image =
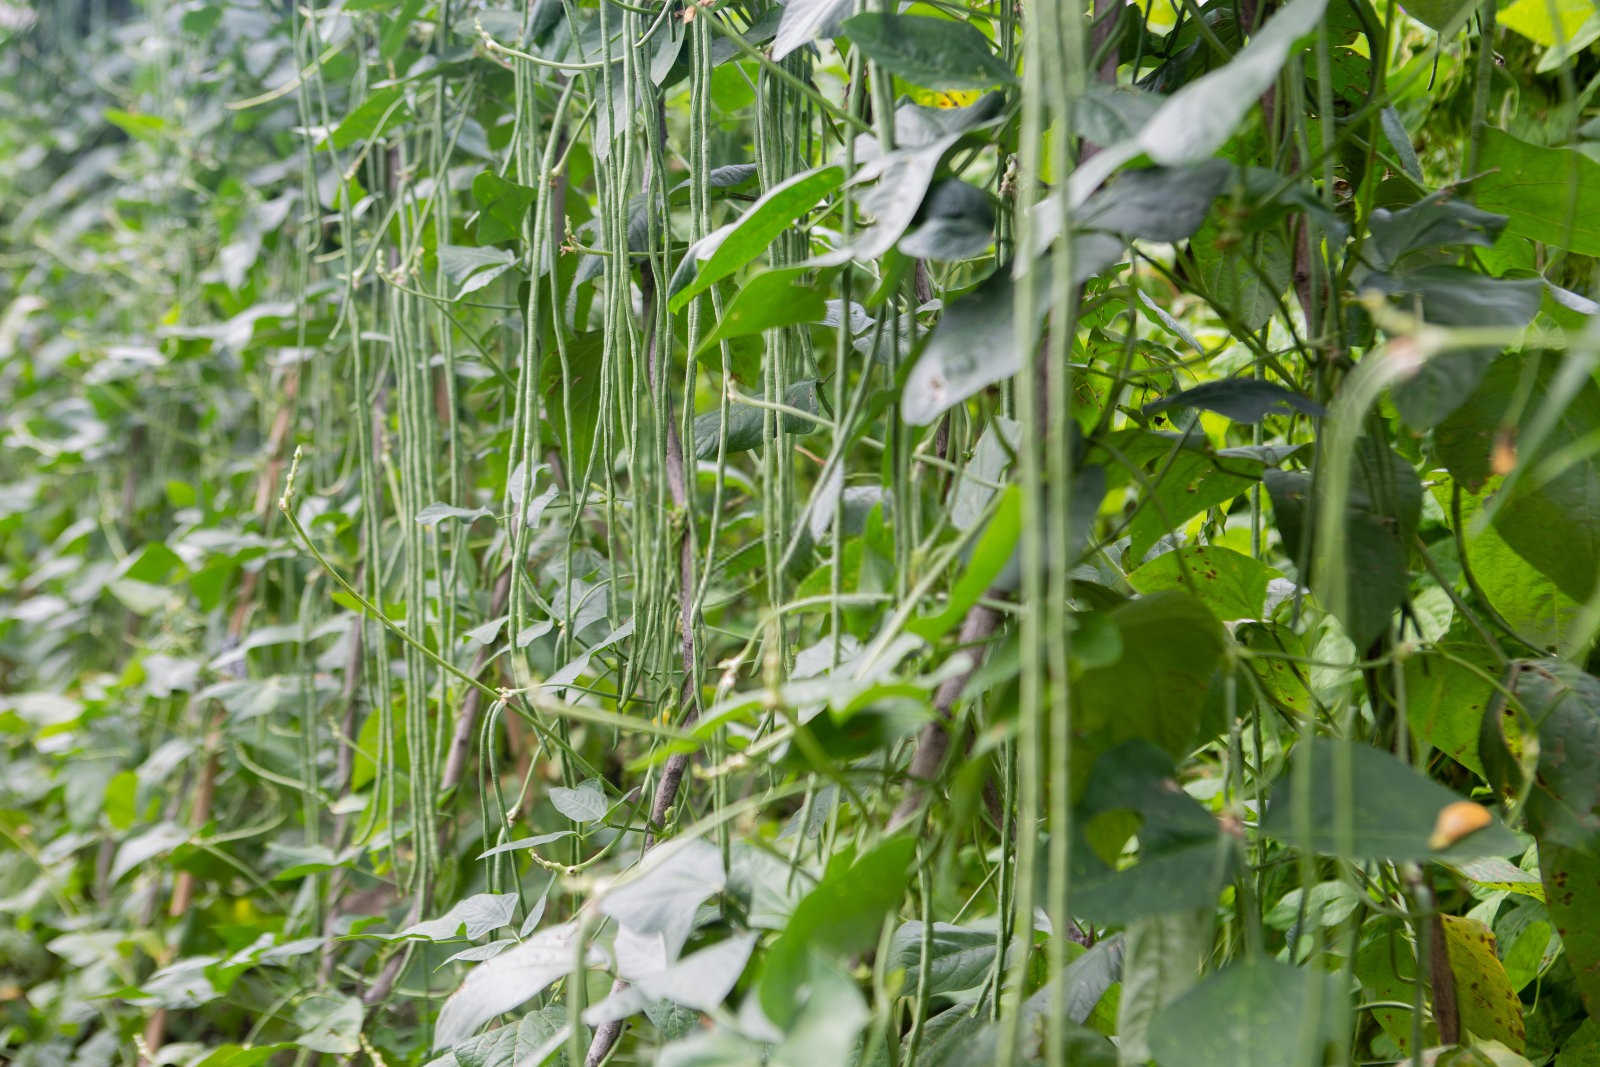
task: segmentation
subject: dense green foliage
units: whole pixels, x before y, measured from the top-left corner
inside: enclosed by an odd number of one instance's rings
[[[0,1060],[21,1065],[332,1063],[782,1065],[1600,1064],[1600,500],[1600,68],[1591,0],[1208,0],[856,3],[851,0],[348,0],[293,6],[258,0],[0,1]]]

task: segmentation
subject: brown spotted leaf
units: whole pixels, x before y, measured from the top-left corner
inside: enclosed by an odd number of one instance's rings
[[[1546,904],[1573,969],[1584,1004],[1592,1016],[1600,1017],[1600,922],[1595,921],[1600,912],[1600,856],[1591,850],[1569,848],[1552,842],[1542,843],[1540,847],[1540,867],[1546,895]]]
[[[1520,1000],[1497,953],[1494,935],[1483,923],[1466,917],[1442,916],[1452,975],[1456,983],[1456,997],[1462,1026],[1476,1037],[1497,1040],[1520,1053],[1525,1045],[1525,1033]]]

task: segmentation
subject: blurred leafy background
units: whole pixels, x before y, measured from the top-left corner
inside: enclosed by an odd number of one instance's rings
[[[342,3],[0,1],[0,1060],[21,1065],[334,1063],[545,1064],[1587,1064],[1600,1062],[1600,586],[1600,349],[1594,259],[1600,252],[1600,13],[1589,0],[999,2],[346,0]]]

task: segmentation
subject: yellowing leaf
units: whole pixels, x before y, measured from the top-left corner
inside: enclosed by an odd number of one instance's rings
[[[1451,972],[1455,978],[1458,1005],[1462,1026],[1478,1037],[1498,1040],[1520,1053],[1526,1041],[1520,1000],[1497,954],[1494,935],[1483,923],[1464,917],[1442,916]]]
[[[1497,21],[1538,44],[1552,46],[1565,42],[1573,42],[1580,27],[1590,18],[1600,12],[1593,0],[1516,0],[1511,5],[1498,12]]]
[[[982,91],[974,90],[949,90],[945,91],[927,90],[918,90],[912,94],[913,101],[920,105],[948,109],[960,108],[972,105],[983,95]]]

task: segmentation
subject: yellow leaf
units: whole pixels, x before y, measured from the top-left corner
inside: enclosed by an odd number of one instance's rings
[[[1590,18],[1600,12],[1600,7],[1592,0],[1517,0],[1497,14],[1497,21],[1536,43],[1547,46],[1573,41],[1580,27]]]

